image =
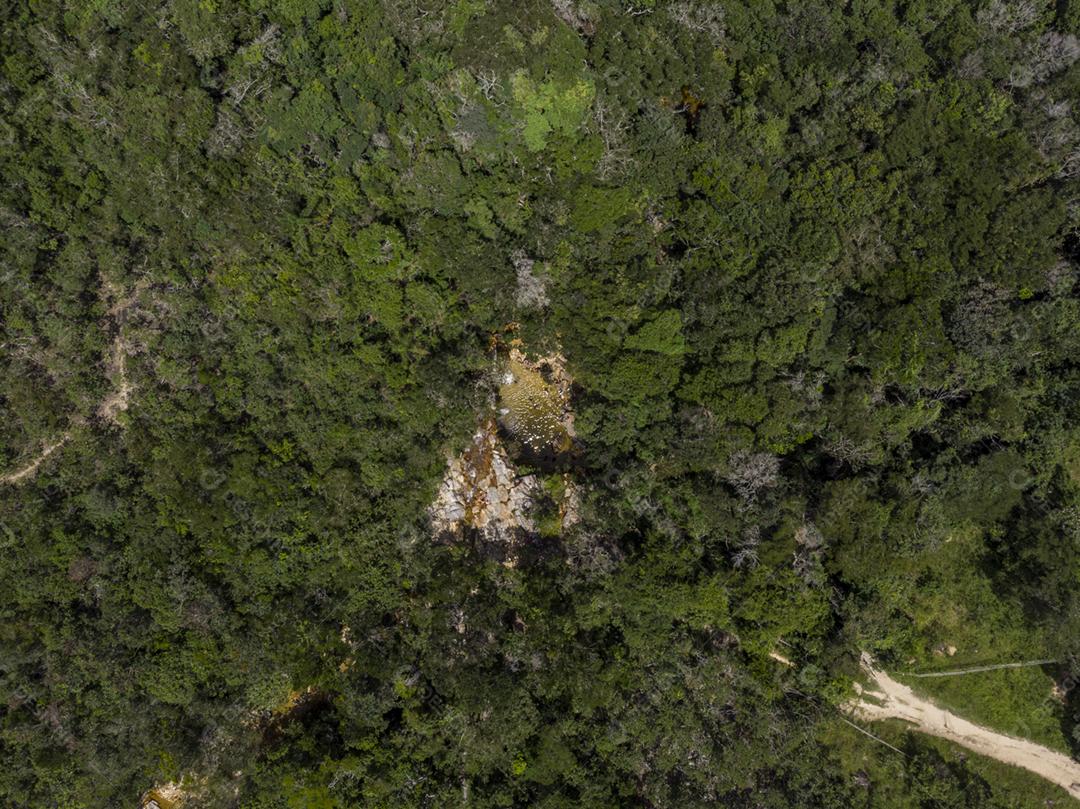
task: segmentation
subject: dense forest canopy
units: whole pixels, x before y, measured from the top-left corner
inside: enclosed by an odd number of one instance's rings
[[[8,807],[259,807],[1031,807],[1068,804],[1063,790],[887,723],[860,734],[843,712],[864,651],[897,673],[1046,659],[1049,665],[921,681],[937,699],[998,730],[1080,753],[1080,146],[1080,3],[1075,0],[686,0],[10,0],[0,27],[0,591],[0,796]],[[513,489],[497,508],[445,480],[449,467]]]

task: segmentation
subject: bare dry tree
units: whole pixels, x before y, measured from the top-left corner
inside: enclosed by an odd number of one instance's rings
[[[1037,21],[1041,7],[1032,0],[1015,0],[1011,3],[1007,0],[993,0],[988,6],[980,10],[976,15],[977,22],[997,33],[1008,34],[1014,34],[1031,26]]]
[[[725,38],[725,17],[723,7],[716,3],[705,4],[690,2],[677,2],[668,7],[667,12],[675,22],[691,32],[704,34],[714,46],[719,46]]]
[[[754,500],[759,493],[776,485],[779,477],[779,459],[774,454],[763,452],[753,453],[740,449],[729,459],[729,469],[725,478],[735,489],[740,498],[748,502]]]

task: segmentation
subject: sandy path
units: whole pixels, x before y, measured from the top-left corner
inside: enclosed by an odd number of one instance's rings
[[[106,375],[112,384],[114,390],[103,399],[96,409],[100,418],[120,425],[119,414],[127,410],[133,388],[127,375],[127,358],[131,349],[123,334],[124,318],[128,309],[134,302],[140,291],[146,288],[148,282],[141,280],[137,282],[131,294],[126,297],[121,297],[119,288],[103,278],[101,295],[103,300],[118,300],[107,310],[107,318],[116,324],[116,333],[111,342],[110,352],[106,360]],[[0,485],[18,483],[33,476],[41,465],[51,454],[69,441],[73,434],[69,429],[57,439],[45,445],[37,456],[25,466],[12,472],[0,475]],[[72,417],[78,426],[83,424],[82,418]],[[108,322],[101,326],[107,330]]]
[[[57,440],[44,446],[41,452],[27,465],[15,471],[0,476],[0,484],[15,484],[33,475],[44,461],[56,450],[65,444],[71,438],[71,432],[66,432]]]
[[[936,706],[874,667],[873,659],[864,652],[862,666],[874,682],[869,690],[855,684],[860,697],[845,707],[858,717],[866,720],[899,719],[914,724],[919,731],[943,738],[981,754],[1011,765],[1022,767],[1062,787],[1074,798],[1080,799],[1080,763],[1065,755],[1029,741],[1008,736],[973,723]]]
[[[110,356],[107,365],[107,374],[114,386],[114,391],[105,398],[98,407],[98,413],[100,417],[119,425],[118,415],[127,410],[131,393],[133,388],[128,379],[126,371],[126,361],[128,349],[122,336],[118,334],[114,340]]]

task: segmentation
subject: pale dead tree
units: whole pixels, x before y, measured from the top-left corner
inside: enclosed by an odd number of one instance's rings
[[[793,373],[788,373],[783,375],[786,383],[792,391],[802,396],[808,407],[815,409],[819,407],[824,397],[824,389],[825,375],[820,372],[812,376],[808,375],[804,370]]]
[[[668,7],[668,13],[675,22],[690,31],[706,35],[715,46],[722,43],[725,37],[724,10],[719,4],[704,4],[689,2],[678,2]]]
[[[1032,122],[1035,144],[1042,157],[1049,162],[1056,162],[1063,168],[1070,152],[1076,149],[1080,141],[1080,132],[1072,118],[1071,102],[1067,100],[1055,100],[1040,92],[1035,94],[1028,106],[1027,118]]]
[[[276,24],[270,24],[265,28],[255,40],[253,40],[252,44],[261,48],[264,58],[269,61],[275,63],[281,63],[282,59],[282,51],[280,41],[280,27]]]
[[[101,328],[107,333],[112,333],[110,347],[104,359],[105,374],[112,386],[112,391],[98,404],[97,413],[102,420],[123,426],[119,415],[128,409],[132,393],[135,389],[128,372],[128,358],[136,352],[137,345],[129,336],[126,327],[135,312],[140,312],[139,303],[140,295],[150,287],[150,279],[145,276],[139,279],[127,294],[113,281],[102,275],[99,296],[102,302],[108,306]]]
[[[1075,225],[1080,226],[1080,196],[1073,196],[1065,202],[1067,221]],[[1080,155],[1078,155],[1076,160],[1080,160]]]
[[[527,256],[522,250],[518,250],[511,254],[511,260],[516,272],[516,303],[523,308],[542,308],[548,305],[549,301],[545,288],[544,280],[533,273],[535,261]]]
[[[412,43],[440,35],[444,32],[447,22],[445,12],[426,8],[426,0],[383,0],[382,4],[386,17],[392,28],[404,39]]]
[[[1080,58],[1080,42],[1075,35],[1051,31],[1044,34],[1029,48],[1027,61],[1013,67],[1008,82],[1012,87],[1023,88],[1039,83],[1070,66]]]
[[[1063,509],[1056,515],[1056,519],[1060,524],[1063,530],[1075,541],[1080,541],[1080,507],[1073,505]]]
[[[26,228],[33,224],[29,218],[21,213],[5,206],[0,205],[0,227],[6,230],[10,228]]]
[[[758,549],[756,544],[744,544],[737,549],[732,558],[733,565],[737,568],[744,568],[754,569],[759,563],[759,558]]]
[[[243,70],[231,71],[224,93],[230,100],[234,107],[238,107],[248,95],[259,98],[272,86],[272,81],[267,75],[272,64],[281,64],[282,56],[280,40],[280,30],[277,25],[269,25],[253,40],[240,50],[241,60],[246,66]]]
[[[493,70],[478,72],[475,77],[479,89],[484,98],[490,101],[494,101],[501,89],[501,84],[498,74]]]
[[[846,266],[863,268],[868,267],[879,267],[895,259],[896,255],[893,247],[884,236],[882,225],[875,221],[865,221],[856,225],[845,235],[846,248],[843,259]]]
[[[938,489],[938,485],[921,473],[917,473],[909,481],[908,488],[910,492],[920,498],[928,496],[934,493]]]
[[[1069,115],[1071,108],[1071,100],[1054,101],[1048,98],[1045,105],[1045,110],[1048,117],[1054,119],[1064,118]]]
[[[475,93],[479,86],[479,78],[465,71],[454,71],[444,81],[434,82],[425,82],[425,87],[430,93],[445,98],[450,95],[456,103],[457,111],[452,114],[456,117],[460,117],[476,106]]]
[[[761,542],[761,527],[756,525],[750,525],[743,529],[743,534],[731,559],[731,564],[738,568],[746,567],[752,570],[757,567],[758,561],[757,549]]]
[[[1064,34],[1051,30],[1040,37],[1036,51],[1036,62],[1035,71],[1037,76],[1045,77],[1061,71],[1069,67],[1080,58],[1080,42],[1074,34]]]
[[[248,75],[239,78],[234,82],[229,84],[225,91],[225,95],[229,97],[234,106],[238,106],[243,100],[251,89],[258,83],[258,78]]]
[[[600,179],[611,179],[623,175],[635,165],[635,161],[627,144],[626,134],[629,128],[627,113],[619,107],[611,108],[598,98],[594,106],[594,117],[597,132],[600,136],[604,149],[595,169]]]
[[[227,155],[234,154],[248,137],[253,133],[246,121],[235,111],[224,105],[217,106],[215,125],[207,136],[206,147],[210,154],[221,155]]]
[[[447,82],[430,83],[428,88],[433,97],[441,100],[446,108],[455,107],[447,112],[453,124],[450,136],[461,152],[468,152],[488,128],[486,109],[479,98],[478,93],[496,106],[505,105],[498,95],[500,87],[498,76],[493,72],[472,75],[462,71],[452,74]]]
[[[1063,179],[1069,179],[1080,175],[1080,147],[1070,153],[1064,158],[1056,176]]]
[[[795,541],[798,546],[809,551],[816,551],[822,549],[825,544],[825,539],[821,532],[813,522],[804,522],[795,532]]]
[[[186,565],[178,562],[171,564],[168,570],[166,582],[162,590],[174,604],[178,612],[182,612],[196,588],[195,583]]]
[[[1056,263],[1046,271],[1045,275],[1047,284],[1052,294],[1059,295],[1068,295],[1071,291],[1076,282],[1076,273],[1070,262],[1062,260]]]
[[[80,60],[81,55],[78,49],[62,39],[53,31],[40,24],[37,28],[39,47],[45,59],[51,66],[55,75],[64,72],[69,72],[75,68]]]
[[[114,134],[118,128],[115,122],[115,113],[111,106],[103,97],[91,95],[84,85],[62,74],[54,75],[54,81],[59,93],[54,103],[58,110],[59,117],[65,118],[72,117],[92,128],[105,130]],[[62,107],[62,101],[67,101],[69,108]]]
[[[825,540],[819,529],[811,522],[806,522],[797,529],[795,533],[796,548],[793,559],[793,568],[798,576],[809,586],[820,587],[825,583],[825,575],[822,561],[825,548]]]
[[[993,0],[990,4],[976,14],[976,20],[980,25],[984,26],[997,33],[1012,34],[1027,28],[1034,24],[1038,18],[1040,10],[1040,5],[1032,0]],[[1046,2],[1041,7],[1046,8]]]
[[[868,397],[870,405],[879,406],[886,404],[887,400],[887,394],[886,385],[880,382],[872,382]]]
[[[779,477],[779,459],[773,454],[764,452],[752,453],[745,450],[740,450],[733,454],[729,461],[729,470],[726,475],[726,479],[735,489],[740,498],[747,502],[754,500],[759,493],[776,485]]]
[[[451,138],[460,151],[467,152],[475,145],[477,138],[476,133],[460,128],[456,128],[449,133]]]
[[[252,95],[257,98],[262,97],[272,85],[272,81],[268,78],[265,78],[256,85],[252,91]],[[257,125],[261,125],[261,115],[258,116],[259,120]],[[256,116],[252,116],[251,117],[256,118]]]
[[[964,398],[969,393],[963,382],[962,375],[957,373],[952,369],[953,379],[940,386],[929,388],[920,388],[918,393],[932,403],[940,403],[953,401]]]
[[[982,53],[978,51],[974,51],[963,56],[960,61],[956,69],[956,74],[958,78],[972,80],[982,78],[985,73],[985,68]]]
[[[591,36],[595,31],[595,24],[586,10],[573,0],[552,0],[552,5],[555,15],[572,28],[581,33]]]
[[[857,444],[854,440],[846,436],[839,437],[825,442],[823,446],[824,451],[834,458],[855,467],[861,467],[871,462],[873,456],[872,449],[866,446]]]

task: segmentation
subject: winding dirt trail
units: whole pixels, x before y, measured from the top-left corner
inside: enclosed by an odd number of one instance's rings
[[[1074,798],[1080,799],[1080,763],[1068,756],[1032,742],[1005,735],[973,723],[935,705],[914,693],[911,688],[896,681],[875,667],[871,656],[865,653],[862,657],[863,668],[874,682],[869,690],[855,684],[859,697],[845,706],[853,715],[866,720],[899,719],[913,724],[919,731],[946,739],[980,754],[1008,764],[1024,768],[1062,787]]]
[[[55,451],[64,445],[71,437],[70,431],[61,435],[59,439],[45,445],[37,456],[27,464],[18,470],[0,476],[0,484],[14,484],[32,476],[46,459]]]
[[[106,312],[106,319],[100,326],[107,333],[111,326],[115,332],[111,339],[109,353],[105,360],[105,374],[114,388],[98,405],[96,412],[100,419],[122,426],[118,416],[127,410],[134,387],[128,378],[127,369],[127,359],[133,348],[125,338],[123,327],[127,311],[135,302],[140,292],[148,286],[144,279],[136,283],[131,293],[123,297],[120,289],[113,283],[103,279],[100,295],[103,301],[115,301]],[[68,429],[58,437],[44,445],[38,455],[25,465],[14,471],[0,475],[0,485],[10,484],[14,485],[31,478],[52,453],[64,446],[73,436],[73,429]],[[85,422],[80,417],[71,417],[76,426],[84,426]]]

